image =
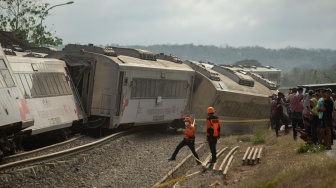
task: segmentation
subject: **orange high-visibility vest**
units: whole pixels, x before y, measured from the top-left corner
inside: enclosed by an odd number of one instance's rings
[[[220,121],[218,117],[214,117],[216,118],[207,119],[206,124],[206,136],[212,136],[216,137],[219,136],[220,132]]]
[[[184,132],[186,139],[189,139],[189,137],[195,137],[194,133],[195,133],[193,124],[190,123],[186,128],[184,131]]]

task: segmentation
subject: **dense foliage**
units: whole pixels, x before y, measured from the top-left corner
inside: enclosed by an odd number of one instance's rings
[[[62,44],[62,39],[53,36],[52,30],[48,30],[46,26],[41,25],[42,21],[48,14],[48,9],[50,5],[47,3],[42,3],[41,0],[37,0],[33,1],[29,0],[0,0],[0,30],[8,31],[13,33],[19,39],[28,43],[33,46],[50,45],[56,46]]]
[[[129,47],[148,50],[157,53],[162,52],[166,54],[172,54],[178,56],[183,60],[191,59],[189,60],[205,61],[220,64],[233,64],[242,61],[246,64],[245,60],[254,60],[265,66],[266,65],[272,66],[278,68],[282,71],[281,87],[291,87],[302,84],[311,84],[336,82],[336,77],[335,73],[336,69],[336,50],[324,49],[304,49],[288,47],[284,49],[268,49],[261,47],[246,47],[236,48],[228,46],[224,47],[206,46],[201,45],[197,46],[192,44],[186,44],[184,45],[163,45],[141,46],[129,46]]]

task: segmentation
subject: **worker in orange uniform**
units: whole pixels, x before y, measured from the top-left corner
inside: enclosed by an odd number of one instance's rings
[[[176,156],[181,148],[187,145],[197,160],[197,164],[200,164],[198,155],[195,150],[195,130],[190,118],[189,117],[185,117],[184,121],[185,125],[185,129],[179,129],[177,130],[183,132],[185,136],[184,138],[176,148],[171,158],[167,160],[171,161],[176,160]]]
[[[208,162],[210,163],[214,163],[217,161],[216,156],[216,147],[217,141],[220,137],[220,120],[217,115],[216,117],[215,114],[214,116],[215,110],[213,107],[208,107],[207,110],[208,118],[207,116],[206,125],[206,138],[209,144],[210,150],[212,155],[212,159]]]

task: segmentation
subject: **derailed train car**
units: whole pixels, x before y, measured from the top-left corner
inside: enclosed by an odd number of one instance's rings
[[[256,81],[245,73],[232,70],[228,68],[215,65],[210,69],[198,62],[187,60],[184,63],[192,67],[196,72],[195,80],[193,88],[193,97],[191,109],[191,114],[195,114],[197,124],[204,125],[204,121],[207,117],[206,109],[210,106],[214,107],[216,111],[216,115],[218,115],[222,121],[221,126],[222,133],[226,135],[235,134],[251,133],[255,127],[265,126],[267,123],[270,115],[269,96],[272,95],[272,91],[264,85]]]
[[[69,71],[77,88],[83,104],[84,109],[88,117],[88,125],[93,128],[100,127],[112,129],[117,127],[156,124],[168,124],[180,121],[185,115],[189,113],[191,93],[191,89],[194,77],[194,70],[183,63],[160,59],[157,59],[155,54],[142,50],[114,47],[103,48],[92,45],[81,45],[69,44],[61,51],[52,53],[48,57],[62,59],[67,63]]]
[[[32,117],[26,101],[21,92],[13,75],[12,69],[9,64],[3,49],[2,49],[0,45],[0,164],[2,161],[4,156],[14,154],[16,150],[17,140],[22,130],[29,127],[33,125],[34,121]]]
[[[21,92],[24,97],[34,122],[33,126],[26,128],[25,132],[28,138],[33,135],[37,137],[42,136],[50,136],[50,134],[54,134],[64,139],[66,138],[69,128],[73,126],[74,123],[80,121],[82,118],[80,106],[71,87],[71,83],[67,74],[65,62],[57,59],[43,58],[43,54],[37,54],[39,53],[13,51],[12,54],[8,54],[7,57],[9,64],[13,72],[16,82],[19,87]]]

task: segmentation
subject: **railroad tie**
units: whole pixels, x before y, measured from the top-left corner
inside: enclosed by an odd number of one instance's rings
[[[244,164],[245,166],[245,162],[248,155],[249,151],[251,147],[248,147],[242,159],[243,166]]]
[[[256,148],[253,155],[252,160],[252,161],[251,165],[254,165],[257,153],[258,153],[258,148]]]
[[[224,177],[226,180],[227,176],[227,173],[228,169],[231,164],[233,160],[234,155],[233,153],[230,157],[228,162],[226,166],[224,171],[223,172]]]
[[[223,154],[226,149],[228,149],[228,147],[223,148],[221,151],[218,152],[216,156],[217,160],[217,162],[213,164],[213,170],[216,170],[219,163],[218,162],[219,157]]]
[[[249,154],[247,159],[248,161],[247,165],[248,163],[249,165],[252,161],[251,162],[253,151],[254,153],[255,146],[253,146]]]
[[[233,155],[239,147],[240,146],[235,146],[237,147],[232,148],[230,152],[227,154],[222,162],[223,163],[219,166],[218,170],[221,171],[223,171],[223,168],[225,164],[228,159],[230,160],[230,157],[233,156]]]
[[[260,162],[261,155],[263,148],[262,146],[259,150],[259,152],[257,158],[257,163],[261,163]]]

